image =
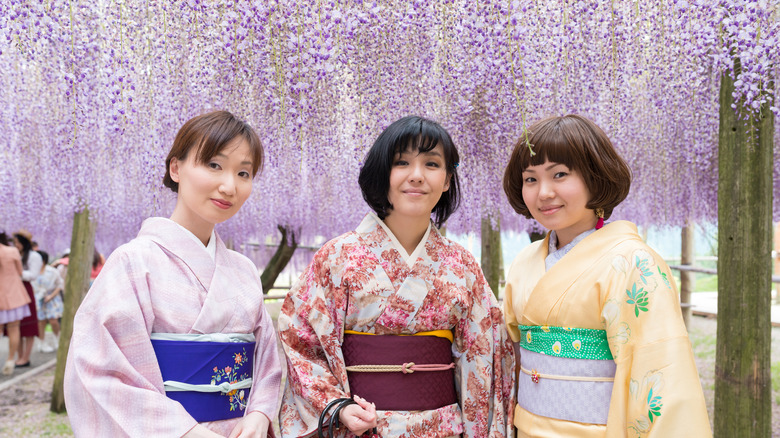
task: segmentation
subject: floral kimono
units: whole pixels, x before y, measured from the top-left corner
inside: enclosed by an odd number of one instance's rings
[[[137,238],[113,252],[87,294],[76,315],[65,374],[65,398],[72,427],[77,436],[181,437],[198,423],[182,405],[168,396],[152,341],[157,334],[195,336],[200,335],[241,334],[254,336],[256,348],[245,353],[253,356],[254,367],[246,375],[253,375],[251,390],[232,391],[220,395],[230,410],[240,409],[244,414],[257,410],[272,419],[277,415],[281,374],[277,342],[271,319],[264,306],[260,280],[256,267],[248,258],[227,249],[216,233],[212,234],[214,258],[198,239],[184,228],[167,218],[151,218],[144,221]],[[213,386],[248,376],[233,376],[239,367],[246,364],[247,359],[243,351],[214,357],[203,365]],[[225,437],[241,419],[237,418],[201,423]],[[184,353],[173,367],[182,369],[191,365],[193,356]]]
[[[508,273],[504,310],[512,339],[519,344],[518,402],[514,417],[519,437],[667,437],[676,436],[699,437],[711,435],[703,394],[690,343],[681,315],[678,293],[670,271],[664,260],[643,242],[632,222],[616,221],[586,236],[546,272],[545,267],[549,237],[526,248],[515,259]]]
[[[288,360],[288,378],[280,415],[282,436],[297,437],[310,435],[316,430],[318,417],[330,400],[351,395],[341,347],[345,330],[382,335],[413,334],[426,331],[447,330],[453,333],[452,353],[455,366],[455,384],[458,402],[434,410],[400,411],[377,410],[380,435],[385,438],[396,437],[432,438],[459,435],[466,437],[504,437],[511,428],[514,358],[500,309],[473,256],[461,246],[446,239],[431,225],[417,248],[409,256],[381,219],[370,212],[356,229],[327,243],[315,254],[314,259],[286,297],[278,323],[278,329]]]

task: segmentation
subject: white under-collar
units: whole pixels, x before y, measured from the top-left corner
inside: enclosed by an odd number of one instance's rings
[[[381,219],[373,213],[369,213],[384,230],[389,237],[396,250],[399,252],[404,260],[411,269],[417,259],[424,250],[426,241],[427,241],[431,230],[431,224],[429,220],[428,226],[421,240],[411,254],[408,254],[406,250],[393,233]]]
[[[206,251],[213,261],[215,259],[216,247],[215,240],[216,242],[215,231],[213,228],[210,236],[208,244],[204,246],[201,240],[189,230],[180,224],[176,223],[174,220],[170,220],[178,226],[183,230]]]

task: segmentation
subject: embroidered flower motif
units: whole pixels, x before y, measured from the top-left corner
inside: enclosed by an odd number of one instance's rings
[[[625,290],[628,297],[626,303],[630,305],[634,305],[635,314],[638,318],[640,310],[647,313],[648,307],[649,300],[647,296],[649,294],[641,288],[637,289],[637,284],[633,283],[632,290]]]
[[[532,335],[530,331],[529,330],[526,334],[526,339],[528,343],[532,343]]]
[[[550,330],[549,326],[545,325],[541,326],[542,331],[546,332],[550,332]]]
[[[552,349],[555,354],[560,354],[561,352],[561,345],[560,341],[557,341],[553,344]]]
[[[539,383],[540,375],[534,368],[531,373],[531,380],[535,383]]]
[[[237,383],[250,377],[250,374],[246,372],[238,374],[238,370],[248,361],[246,350],[241,353],[234,353],[232,360],[236,367],[226,366],[221,369],[216,366],[213,369],[215,373],[212,377],[211,384],[215,385],[226,382],[232,384]],[[221,393],[228,397],[228,402],[230,406],[230,411],[240,410],[243,411],[246,407],[246,394],[244,390],[233,389],[225,393]]]
[[[580,340],[575,340],[572,342],[572,346],[575,350],[579,351],[581,349],[581,345],[582,345]]]
[[[636,255],[635,262],[635,266],[640,272],[640,280],[646,285],[648,284],[647,277],[654,275],[649,269],[648,264],[649,266],[649,259],[645,258],[640,259],[640,257]]]
[[[651,423],[654,421],[654,417],[659,417],[661,414],[661,410],[663,406],[662,400],[662,396],[653,396],[653,389],[651,388],[648,394],[647,400],[648,408],[648,416]]]
[[[660,275],[667,288],[671,288],[671,285],[669,281],[666,273],[662,272],[660,266],[658,266],[658,272]]]

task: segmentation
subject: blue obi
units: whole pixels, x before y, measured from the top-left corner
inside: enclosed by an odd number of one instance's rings
[[[196,421],[201,422],[224,420],[244,416],[252,383],[253,365],[255,344],[253,334],[218,334],[200,335],[153,333],[151,337],[152,345],[162,374],[166,396],[179,402]]]

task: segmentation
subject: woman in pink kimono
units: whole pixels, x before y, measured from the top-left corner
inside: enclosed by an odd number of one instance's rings
[[[406,117],[390,125],[375,141],[360,172],[359,182],[364,198],[375,212],[367,214],[357,228],[328,242],[315,254],[314,259],[286,297],[277,326],[288,360],[288,378],[279,421],[283,437],[311,436],[317,429],[319,416],[332,400],[353,397],[357,403],[344,407],[337,416],[341,426],[337,436],[358,436],[375,427],[382,437],[504,437],[511,427],[514,357],[499,308],[478,264],[467,250],[442,236],[437,229],[454,212],[459,200],[458,153],[448,133],[437,123],[417,117]]]
[[[251,194],[253,178],[262,164],[263,150],[258,137],[249,125],[223,110],[194,117],[181,128],[166,161],[164,184],[179,195],[171,218],[152,218],[145,220],[137,237],[112,253],[77,312],[65,374],[65,397],[72,426],[76,436],[189,437],[264,437],[272,434],[269,420],[277,415],[281,372],[273,324],[264,307],[260,278],[252,261],[228,249],[213,228],[234,215]]]
[[[669,266],[639,237],[635,224],[625,221],[604,222],[629,192],[631,172],[602,130],[591,121],[576,115],[549,118],[532,125],[515,147],[504,175],[504,188],[511,205],[520,214],[534,219],[550,231],[545,239],[533,243],[519,254],[508,271],[504,307],[510,334],[518,346],[518,374],[517,403],[514,419],[518,437],[703,437],[711,435],[704,399],[688,336],[682,319],[678,295]]]

